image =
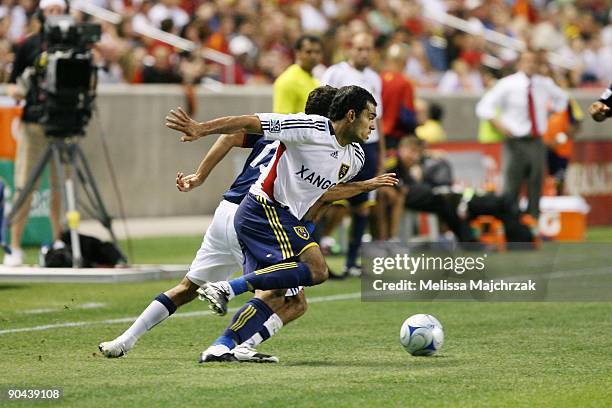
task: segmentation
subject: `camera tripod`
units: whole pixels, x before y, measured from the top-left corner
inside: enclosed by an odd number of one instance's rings
[[[77,208],[77,192],[80,184],[92,208],[90,214],[102,224],[107,230],[115,247],[119,249],[115,235],[112,229],[112,219],[106,210],[92,173],[85,156],[76,140],[68,138],[50,137],[47,148],[28,177],[26,184],[22,190],[17,193],[18,195],[11,210],[6,219],[6,229],[10,227],[16,214],[33,190],[37,181],[41,176],[46,165],[52,160],[55,164],[62,200],[66,223],[70,231],[72,254],[72,264],[74,268],[82,266],[83,261],[79,236],[77,231],[80,221],[80,213]],[[127,258],[121,251],[121,260],[127,264]]]

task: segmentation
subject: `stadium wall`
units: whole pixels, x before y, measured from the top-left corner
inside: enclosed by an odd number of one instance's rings
[[[216,138],[210,137],[191,143],[180,143],[176,133],[165,128],[163,120],[170,108],[187,105],[183,87],[171,85],[138,86],[118,85],[106,86],[99,88],[98,112],[94,117],[82,144],[96,177],[106,203],[112,214],[118,214],[118,206],[104,154],[102,138],[106,140],[120,191],[123,197],[127,216],[158,216],[211,214],[220,200],[222,194],[242,165],[245,154],[236,149],[214,170],[209,179],[201,188],[189,193],[180,193],[175,188],[175,176],[177,171],[192,172]],[[268,86],[255,87],[225,87],[222,91],[201,89],[196,92],[197,109],[196,118],[202,120],[228,115],[235,115],[269,111],[272,106],[272,89]],[[431,91],[419,91],[419,96],[427,100],[434,100],[443,106],[445,113],[443,124],[449,135],[450,141],[476,141],[478,122],[474,114],[474,107],[480,96],[475,94],[441,95]],[[612,140],[609,124],[598,124],[586,118],[579,140]],[[598,95],[598,90],[574,92],[584,110]]]

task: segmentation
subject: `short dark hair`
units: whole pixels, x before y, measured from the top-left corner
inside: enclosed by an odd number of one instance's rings
[[[441,105],[440,105],[436,103],[431,103],[429,107],[429,111],[428,114],[429,118],[436,121],[440,121],[443,118],[444,114],[444,110]]]
[[[322,40],[318,36],[310,34],[306,34],[301,36],[296,40],[294,48],[296,51],[300,51],[306,41],[314,43],[316,43],[322,46]]]
[[[327,85],[325,86],[321,86],[316,88],[309,93],[305,108],[305,113],[311,115],[318,115],[327,117],[332,101],[338,92],[337,88]]]
[[[377,107],[377,103],[372,94],[365,89],[354,85],[339,88],[331,104],[327,117],[333,121],[337,121],[343,119],[349,110],[354,110],[356,115],[359,116],[364,109],[366,109],[368,102]]]

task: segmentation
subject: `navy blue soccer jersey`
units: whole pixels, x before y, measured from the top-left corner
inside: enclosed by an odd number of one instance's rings
[[[263,168],[268,165],[274,155],[279,144],[279,141],[265,140],[262,135],[252,134],[244,134],[243,147],[253,149],[248,157],[242,170],[228,190],[223,195],[224,199],[236,204],[240,204],[248,192],[251,186],[259,177]]]

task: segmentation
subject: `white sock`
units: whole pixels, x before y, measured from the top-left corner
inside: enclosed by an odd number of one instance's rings
[[[264,341],[268,339],[277,333],[283,326],[283,322],[281,318],[274,312],[267,320],[264,324],[264,326],[267,330],[269,335],[265,340],[260,333],[256,333],[250,338],[246,340],[243,344],[251,348],[255,348]]]
[[[225,289],[227,290],[229,294],[228,297],[228,301],[232,299],[236,296],[234,291],[229,282],[226,281],[221,283],[223,284]]]
[[[125,345],[130,349],[142,335],[156,325],[160,323],[167,318],[170,314],[167,308],[161,302],[154,300],[141,314],[131,326],[120,336],[123,340]]]

